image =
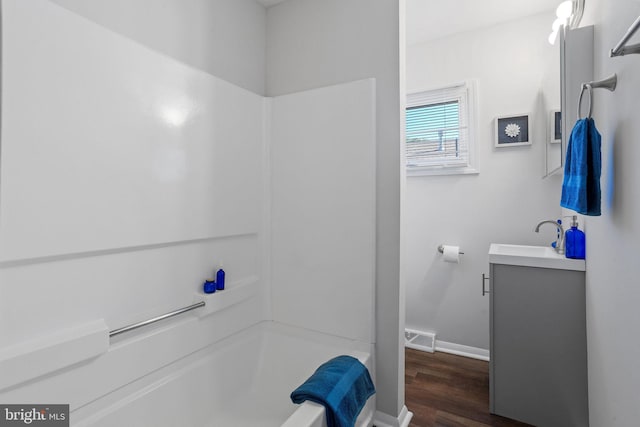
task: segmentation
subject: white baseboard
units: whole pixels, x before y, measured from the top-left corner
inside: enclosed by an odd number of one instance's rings
[[[376,410],[373,423],[373,426],[378,427],[408,427],[411,420],[413,416],[413,413],[409,411],[406,406],[403,406],[398,416],[394,417]]]
[[[438,351],[452,354],[486,361],[490,361],[490,354],[489,350],[459,344],[436,340],[435,346],[435,350]]]

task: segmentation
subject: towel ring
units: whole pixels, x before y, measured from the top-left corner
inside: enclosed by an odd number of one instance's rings
[[[587,118],[591,118],[592,112],[592,104],[593,92],[592,94],[594,88],[602,88],[606,89],[610,91],[614,91],[616,87],[617,83],[617,75],[613,74],[607,78],[598,81],[594,81],[587,83],[583,83],[581,87],[581,92],[578,101],[577,112],[578,120],[582,119],[581,118],[581,111],[582,99],[585,89],[588,89],[589,97],[589,107],[588,114]]]
[[[588,89],[589,97],[589,105],[588,114],[587,118],[591,118],[592,112],[592,99],[593,95],[592,93],[593,89],[591,84],[587,83],[583,83],[582,86],[581,91],[578,102],[577,115],[578,120],[580,120],[582,115],[581,114],[581,108],[583,95],[585,91],[585,89]]]

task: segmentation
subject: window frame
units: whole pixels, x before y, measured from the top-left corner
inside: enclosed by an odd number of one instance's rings
[[[476,114],[475,81],[468,80],[461,83],[430,89],[411,92],[407,94],[405,107],[404,136],[405,169],[408,176],[443,175],[474,174],[479,173],[477,159],[476,126]],[[467,142],[468,146],[466,164],[435,164],[409,165],[408,160],[406,130],[407,132],[406,110],[424,105],[433,105],[455,101],[459,102],[460,108],[460,123],[466,123],[467,131]],[[416,101],[416,98],[432,96],[440,92],[450,92],[436,103],[427,104]]]

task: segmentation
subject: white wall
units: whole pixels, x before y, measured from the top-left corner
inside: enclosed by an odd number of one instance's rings
[[[620,0],[615,2],[596,0],[587,2],[583,25],[594,24],[595,52],[594,79],[600,79],[616,72],[618,76],[618,85],[614,93],[601,90],[594,91],[594,119],[602,137],[602,217],[587,217],[587,324],[589,379],[590,424],[595,427],[619,427],[636,425],[640,416],[640,372],[637,367],[640,359],[640,342],[637,338],[637,329],[640,324],[640,309],[638,311],[640,266],[637,260],[640,237],[640,191],[637,184],[640,180],[640,153],[638,112],[640,108],[640,56],[634,55],[612,58],[608,55],[640,13],[640,3],[635,0]],[[639,42],[637,33],[631,40],[631,44]]]
[[[263,140],[264,98],[152,49],[131,38],[45,0],[26,2],[3,0],[3,103],[1,201],[2,260],[0,264],[0,361],[20,352],[13,345],[36,348],[53,334],[102,319],[110,330],[192,304],[205,278],[211,277],[219,262],[224,259],[229,293],[237,286],[249,284],[254,297],[267,288],[263,270],[264,249],[262,215],[266,213],[263,190],[264,162]],[[196,313],[116,339],[106,355],[1,393],[3,401],[51,401],[52,396],[72,404],[72,409],[268,316],[263,298],[254,298],[199,320]],[[211,50],[206,55],[242,58],[239,75],[246,64],[253,63],[253,51]],[[189,13],[172,17],[174,28],[188,32],[201,11],[188,9]],[[186,113],[183,124],[163,115],[164,100]],[[265,14],[254,16],[239,6],[232,11],[264,28]],[[122,9],[102,1],[90,10],[100,14],[111,6],[115,21]],[[232,124],[245,121],[247,113],[253,116],[240,135]],[[135,3],[151,17],[155,11],[148,3]],[[187,40],[184,50],[196,58],[205,52],[193,52]],[[219,9],[210,9],[226,14],[233,3]],[[141,17],[137,23],[142,33],[145,21]],[[256,36],[253,29],[246,33],[247,39]],[[194,105],[184,109],[190,97]]]
[[[374,342],[375,217],[375,80],[368,79],[271,98],[272,113],[270,149],[271,183],[271,293],[274,320],[370,344]]]
[[[543,180],[546,137],[546,121],[551,97],[540,93],[543,86],[548,86],[549,64],[558,53],[547,41],[553,12],[407,47],[407,92],[412,92],[450,85],[469,79],[477,81],[477,138],[480,174],[474,175],[408,177],[403,215],[406,250],[403,263],[406,273],[406,328],[436,332],[438,340],[483,349],[489,349],[489,298],[481,296],[481,273],[488,273],[488,251],[490,243],[548,244],[555,239],[555,230],[543,228],[539,235],[533,231],[536,224],[542,219],[556,219],[560,215],[559,198],[559,177],[554,176]],[[531,146],[494,149],[494,117],[519,113],[533,112],[533,142]],[[459,245],[464,253],[459,264],[444,263],[436,248],[441,244]]]
[[[403,376],[404,364],[401,339],[404,317],[399,275],[401,156],[400,148],[399,49],[400,18],[397,2],[376,1],[286,2],[271,11],[269,90],[264,87],[264,48],[265,10],[251,1],[198,2],[186,7],[181,1],[87,2],[68,0],[44,2],[85,22],[137,47],[162,53],[168,62],[178,62],[259,93],[282,94],[371,77],[376,78],[377,114],[376,249],[377,356],[378,408],[393,418],[403,410],[404,396]],[[1,264],[2,312],[8,321],[20,323],[20,330],[2,329],[3,336],[16,342],[46,336],[49,332],[95,318],[105,318],[110,328],[140,320],[190,302],[203,277],[209,276],[218,261],[223,258],[230,283],[238,276],[263,281],[263,237],[252,229],[243,234],[234,229],[231,236],[190,236],[188,241],[139,243],[135,246],[93,249],[36,258],[8,259]],[[264,306],[256,299],[200,321],[194,316],[187,316],[166,331],[163,327],[149,329],[149,333],[137,332],[117,342],[117,349],[68,373],[81,385],[84,378],[92,378],[92,392],[73,391],[72,409],[179,357],[265,316]],[[68,382],[54,375],[32,383],[11,396],[46,397]],[[312,51],[312,68],[306,68],[309,62],[298,41]],[[43,300],[36,308],[29,305],[31,295]],[[196,334],[184,334],[190,328],[196,328]],[[121,372],[111,364],[126,367]],[[156,350],[170,347],[170,352]],[[262,210],[264,200],[257,202]],[[178,345],[168,345],[173,339]]]
[[[0,242],[0,261],[38,258],[258,232],[260,228],[263,98],[147,48],[50,3],[39,3],[49,7],[39,15],[28,8],[21,10],[8,1],[4,9],[9,15],[4,23],[3,76],[3,170]],[[48,27],[42,23],[46,15]]]
[[[133,0],[86,1],[82,0],[50,0],[117,33],[196,68],[261,95],[265,94],[266,9],[254,0]]]
[[[377,402],[378,410],[395,418],[401,411],[404,404],[404,355],[401,342],[404,316],[401,312],[401,289],[399,278],[401,170],[400,166],[400,102],[399,98],[400,68],[399,34],[400,30],[399,2],[382,0],[332,0],[326,1],[297,0],[287,1],[268,9],[267,82],[267,93],[274,96],[303,90],[372,77],[376,78],[377,115],[377,135],[376,268],[376,346]]]
[[[637,424],[640,414],[640,377],[636,368],[640,353],[640,344],[636,338],[640,317],[637,303],[640,299],[640,289],[637,285],[640,269],[636,257],[640,235],[637,220],[640,215],[640,193],[636,184],[640,179],[640,146],[637,142],[640,131],[637,115],[640,104],[637,94],[640,89],[640,58],[636,55],[610,58],[608,53],[617,43],[640,13],[640,4],[635,0],[621,0],[613,3],[605,0],[587,1],[582,25],[595,25],[595,79],[604,78],[615,72],[618,76],[618,86],[615,92],[595,91],[593,117],[602,136],[602,216],[585,218],[587,241],[587,319],[590,425],[596,427],[624,427]],[[418,188],[418,180],[430,181],[424,184],[420,196],[429,199],[440,194],[440,200],[434,200],[431,206],[441,206],[444,199],[453,207],[443,218],[447,233],[439,233],[439,227],[430,228],[437,236],[425,232],[416,239],[414,249],[426,252],[426,265],[436,265],[433,244],[445,239],[460,238],[459,243],[469,252],[465,238],[469,240],[474,258],[471,275],[461,270],[464,265],[454,266],[450,271],[439,269],[445,283],[435,289],[420,287],[425,305],[422,314],[434,308],[438,315],[448,311],[454,311],[450,317],[461,323],[460,330],[469,329],[470,335],[481,334],[485,337],[479,343],[470,336],[466,342],[484,347],[488,337],[485,301],[464,301],[469,292],[477,295],[480,285],[479,274],[485,270],[485,245],[494,240],[522,243],[545,244],[549,234],[539,237],[529,232],[535,213],[558,213],[557,201],[562,183],[557,179],[534,186],[535,180],[529,163],[536,161],[533,156],[522,151],[511,169],[507,160],[518,155],[492,151],[485,142],[481,163],[481,173],[478,177],[409,179],[407,199],[413,199],[412,187]],[[452,197],[445,199],[438,187],[451,186],[468,190],[467,180],[481,182],[473,188],[479,194],[474,203],[462,205]],[[492,108],[504,112],[519,107],[517,97],[500,97]],[[459,304],[429,303],[427,298],[444,301],[454,292],[463,293]],[[525,90],[506,75],[492,86]],[[424,266],[422,275],[416,269],[408,288],[428,275]],[[539,207],[529,200],[541,200],[541,192],[554,194]],[[481,246],[474,245],[470,233],[475,233],[485,243]],[[467,339],[463,331],[457,336],[447,335],[452,340]],[[494,56],[505,56],[502,49],[490,49]],[[500,44],[509,43],[510,37],[503,37]],[[413,223],[425,221],[416,214]],[[479,313],[470,320],[465,313]],[[487,93],[481,82],[480,96]],[[639,42],[637,33],[630,43]],[[455,216],[452,222],[446,218],[449,214]],[[491,180],[485,178],[486,172],[493,176]],[[482,324],[480,328],[474,328],[474,322]],[[501,180],[505,175],[510,177],[509,181]],[[502,64],[509,68],[510,60]],[[494,67],[494,71],[499,72],[501,67]],[[529,69],[536,69],[535,62]],[[456,292],[455,287],[465,288]]]

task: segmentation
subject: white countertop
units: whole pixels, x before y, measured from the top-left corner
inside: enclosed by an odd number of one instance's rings
[[[586,271],[586,264],[584,260],[571,259],[557,253],[552,247],[519,245],[492,243],[489,250],[489,263],[546,268],[580,271]]]

